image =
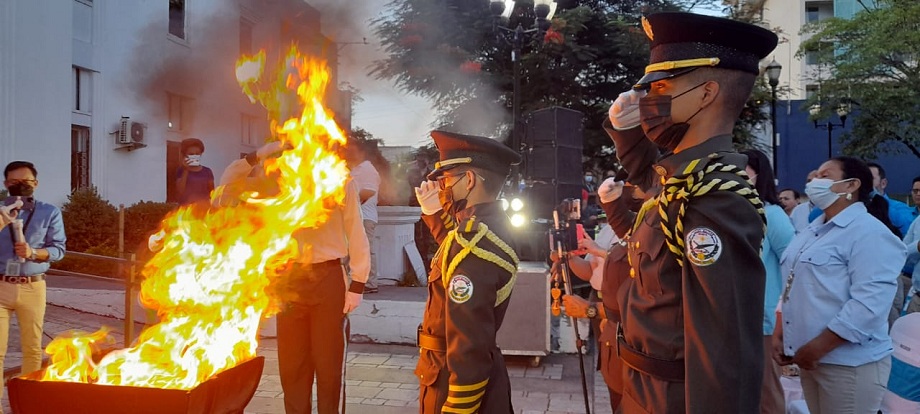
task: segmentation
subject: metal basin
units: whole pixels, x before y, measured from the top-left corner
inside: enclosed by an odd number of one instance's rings
[[[9,380],[7,384],[11,409],[16,414],[81,413],[94,414],[122,414],[126,413],[149,414],[220,414],[243,413],[259,385],[264,364],[264,357],[259,356],[220,373],[189,390],[166,389],[124,386],[116,386],[50,381],[40,381],[42,371]]]

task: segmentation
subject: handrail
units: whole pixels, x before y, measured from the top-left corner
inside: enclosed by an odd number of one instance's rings
[[[66,251],[65,253],[65,257],[70,256],[82,258],[93,259],[111,262],[120,264],[137,265],[142,265],[145,263],[130,259],[116,257],[99,255],[80,252]]]

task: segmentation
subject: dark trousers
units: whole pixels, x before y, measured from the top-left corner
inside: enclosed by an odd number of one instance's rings
[[[344,413],[344,359],[348,335],[348,322],[343,313],[345,289],[342,266],[337,263],[326,262],[327,265],[295,266],[287,284],[287,301],[277,319],[279,373],[284,394],[285,412],[289,414],[310,414],[312,409],[312,388],[315,375],[317,390],[317,408],[319,414]]]

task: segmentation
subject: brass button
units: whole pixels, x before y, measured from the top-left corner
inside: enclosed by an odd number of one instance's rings
[[[639,249],[640,245],[640,243],[638,240],[635,244],[635,248],[638,249]]]
[[[664,176],[666,176],[667,172],[667,171],[664,167],[659,165],[655,165],[654,168],[657,174],[663,177]]]
[[[630,270],[630,276],[631,278],[635,278],[635,270],[636,269],[632,268]]]

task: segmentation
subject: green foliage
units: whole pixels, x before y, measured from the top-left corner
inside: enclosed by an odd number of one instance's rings
[[[820,69],[811,76],[820,83],[820,92],[807,101],[806,108],[819,103],[822,109],[815,120],[836,119],[835,111],[843,105],[854,111],[849,119],[853,126],[844,149],[846,153],[867,158],[875,158],[879,153],[908,151],[920,157],[920,69],[920,5],[916,0],[878,0],[875,8],[866,7],[849,19],[831,18],[803,27],[803,34],[810,36],[800,47],[797,56],[802,57],[807,53],[815,54]],[[885,145],[893,142],[900,145]]]
[[[393,81],[400,90],[429,98],[438,112],[440,126],[468,133],[509,138],[513,97],[514,66],[511,60],[512,45],[496,37],[488,1],[472,2],[457,0],[391,0],[386,7],[387,12],[372,22],[388,56],[374,63],[370,72],[372,76]],[[648,41],[639,23],[642,15],[664,10],[676,10],[711,2],[673,0],[583,0],[557,2],[559,7],[549,30],[542,36],[528,35],[524,42],[520,63],[521,77],[520,100],[522,117],[535,110],[560,105],[584,113],[584,153],[587,168],[603,170],[612,168],[616,164],[611,141],[601,127],[609,107],[619,94],[629,89],[641,76],[648,61]],[[744,114],[750,116],[739,127],[736,141],[743,146],[750,146],[752,127],[768,119],[764,112],[762,96],[758,108],[753,104]],[[506,27],[532,28],[534,20],[532,2],[518,1]]]
[[[61,211],[67,237],[67,249],[71,251],[117,257],[117,233],[118,213],[115,207],[101,197],[95,187],[87,187],[76,190],[68,196],[68,201],[62,206]],[[81,258],[65,255],[64,259],[53,264],[54,268],[63,270],[115,277],[117,266],[103,261]]]
[[[136,253],[140,256],[145,256],[148,237],[153,233],[157,231],[163,219],[171,212],[177,208],[177,204],[160,202],[144,201],[140,201],[125,209],[125,227],[124,244],[126,252],[132,252]]]

